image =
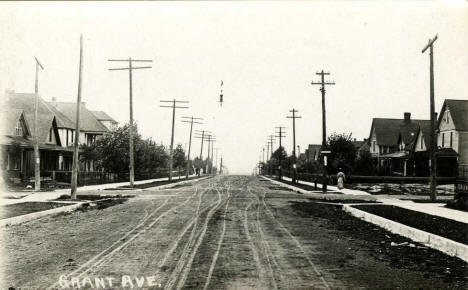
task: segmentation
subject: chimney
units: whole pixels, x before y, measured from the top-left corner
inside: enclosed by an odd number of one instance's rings
[[[409,112],[405,112],[404,115],[404,119],[405,123],[407,123],[411,122],[411,113]]]

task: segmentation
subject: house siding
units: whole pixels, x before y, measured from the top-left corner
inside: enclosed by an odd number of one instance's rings
[[[458,141],[459,164],[462,165],[468,165],[468,132],[459,132],[459,134],[456,134],[459,136]]]

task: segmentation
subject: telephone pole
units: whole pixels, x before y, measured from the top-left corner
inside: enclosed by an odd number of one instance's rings
[[[429,71],[430,69],[430,197],[432,201],[435,201],[437,197],[436,194],[436,178],[437,172],[436,170],[437,166],[437,162],[435,154],[436,152],[435,124],[436,120],[435,121],[434,88],[434,72],[433,49],[433,43],[437,40],[438,36],[436,35],[433,39],[429,39],[428,44],[423,48],[422,53],[424,53],[429,47],[430,66]]]
[[[73,149],[72,171],[71,186],[71,198],[72,200],[76,199],[78,181],[79,161],[79,146],[80,124],[80,116],[81,100],[82,78],[83,54],[83,38],[80,34],[80,52],[79,69],[78,90],[77,99],[75,135]]]
[[[296,183],[297,182],[296,177],[297,173],[296,156],[296,152],[295,148],[296,148],[295,129],[295,119],[301,118],[301,116],[296,116],[296,114],[294,114],[298,112],[298,110],[293,109],[289,111],[292,112],[292,116],[287,116],[287,118],[292,118],[293,122],[293,174],[292,183]]]
[[[200,159],[201,165],[205,172],[205,169],[203,165],[203,145],[204,141],[206,138],[206,133],[210,133],[210,131],[204,130],[195,130],[197,135],[197,136],[194,137],[201,140]],[[201,137],[200,135],[201,132]]]
[[[34,159],[35,181],[35,191],[40,191],[41,186],[40,173],[40,154],[39,149],[38,126],[38,109],[39,95],[38,88],[39,68],[45,70],[39,61],[35,56],[36,67],[35,74],[35,90],[34,123]]]
[[[213,138],[209,141],[211,141],[211,162],[210,173],[213,174],[213,170],[214,158],[214,142],[216,142],[216,140],[217,139]]]
[[[188,103],[188,101],[179,101],[175,99],[174,99],[170,101],[160,101],[160,103],[172,103],[172,105],[170,106],[164,105],[160,105],[160,107],[168,108],[172,108],[173,112],[172,113],[172,124],[171,139],[169,157],[169,182],[173,181],[172,180],[173,157],[173,148],[174,138],[175,118],[175,114],[176,108],[189,108],[185,106],[177,106],[177,103]]]
[[[316,74],[321,76],[321,82],[312,82],[311,85],[321,85],[320,89],[322,97],[322,149],[321,149],[323,161],[322,192],[326,193],[327,191],[328,176],[327,175],[327,158],[326,154],[328,154],[326,150],[326,118],[325,95],[326,90],[325,87],[327,85],[335,85],[335,82],[325,82],[325,75],[330,75],[330,73],[327,73],[322,70],[321,72],[317,72]]]
[[[270,147],[270,161],[273,154],[273,148],[274,140],[275,136],[274,135],[270,135],[268,136],[269,140],[268,143]],[[272,173],[271,166],[269,166],[269,172],[271,176]]]
[[[221,154],[220,161],[220,174],[223,174],[223,159]]]
[[[278,127],[274,127],[280,131],[278,131],[275,133],[279,135],[274,136],[278,138],[279,138],[279,167],[278,180],[281,180],[282,178],[282,168],[281,164],[282,160],[282,144],[282,138],[285,137],[283,129],[285,129],[285,127],[280,126]]]
[[[134,128],[133,123],[133,83],[132,78],[133,70],[138,69],[146,69],[153,68],[150,66],[133,67],[134,62],[142,63],[140,62],[147,62],[151,63],[153,60],[132,59],[130,56],[128,59],[109,59],[108,62],[128,62],[128,67],[116,68],[110,68],[109,71],[128,70],[129,72],[129,111],[130,115],[129,128],[129,150],[130,154],[129,175],[129,179],[130,187],[134,187],[134,142],[133,137],[134,131],[133,133]]]
[[[199,120],[203,120],[203,118],[199,118],[191,116],[192,117],[182,117],[182,122],[189,123],[190,123],[190,127],[189,146],[187,158],[186,175],[186,179],[188,179],[189,178],[190,164],[191,143],[192,138],[192,134],[193,124],[204,124],[201,122],[196,121]]]

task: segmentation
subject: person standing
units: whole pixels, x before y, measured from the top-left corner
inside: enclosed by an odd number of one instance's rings
[[[337,181],[338,189],[342,189],[344,188],[344,184],[346,177],[344,173],[342,172],[342,168],[339,168],[339,172],[337,174]]]

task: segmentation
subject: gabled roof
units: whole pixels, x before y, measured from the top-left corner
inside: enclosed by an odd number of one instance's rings
[[[425,122],[421,124],[415,139],[414,144],[410,149],[413,150],[416,148],[414,146],[416,145],[417,139],[420,134],[422,134],[422,138],[424,143],[426,147],[428,147],[430,143],[429,138],[430,140],[430,120],[429,122]]]
[[[97,120],[102,121],[111,121],[116,122],[115,120],[106,113],[103,111],[92,111],[91,109],[91,113],[95,116]]]
[[[54,107],[52,102],[51,104],[49,101],[49,106],[54,113],[56,117],[57,123],[57,127],[61,128],[74,129],[72,130],[76,129],[76,127],[75,122],[70,119],[70,118],[66,116],[61,112]]]
[[[447,99],[445,100],[438,118],[438,126],[439,126],[448,105],[450,113],[456,129],[463,131],[468,131],[468,100],[454,99]]]
[[[62,145],[60,140],[56,129],[57,127],[56,119],[54,115],[52,114],[38,114],[38,128],[37,135],[39,139],[39,143],[46,143],[49,136],[50,128],[54,128],[54,132],[58,145]],[[34,120],[34,115],[32,114],[27,114],[26,117],[30,122],[30,127],[32,134],[33,136],[35,131]]]
[[[371,129],[370,138],[372,137],[372,132],[374,129],[376,136],[377,144],[381,146],[397,146],[398,142],[400,138],[400,133],[402,139],[405,144],[409,144],[413,142],[415,138],[421,124],[429,123],[430,125],[430,120],[416,120],[412,119],[408,121],[401,119],[373,118]]]
[[[108,129],[98,121],[92,112],[86,108],[85,104],[80,104],[80,130],[84,131],[95,132],[99,132],[101,133],[108,132]],[[48,104],[51,106],[53,105],[55,110],[59,111],[61,113],[74,123],[76,119],[76,103],[66,102],[52,102]]]
[[[29,127],[30,132],[33,137],[35,128],[34,124],[35,102],[35,94],[25,93],[16,93],[8,92],[5,94],[6,98],[6,107],[10,110],[15,110],[13,109],[22,110],[24,113],[25,119]],[[40,143],[46,142],[48,137],[51,126],[56,126],[55,114],[42,98],[38,97],[38,131],[37,133]],[[58,137],[57,141],[60,145],[60,140]]]
[[[31,135],[30,128],[27,121],[25,116],[24,115],[24,111],[20,109],[9,109],[2,112],[3,120],[1,130],[2,130],[1,134],[4,135],[15,136],[15,130],[17,123],[19,120],[23,120],[24,128],[22,128],[26,131],[24,132],[26,136],[30,136]]]

